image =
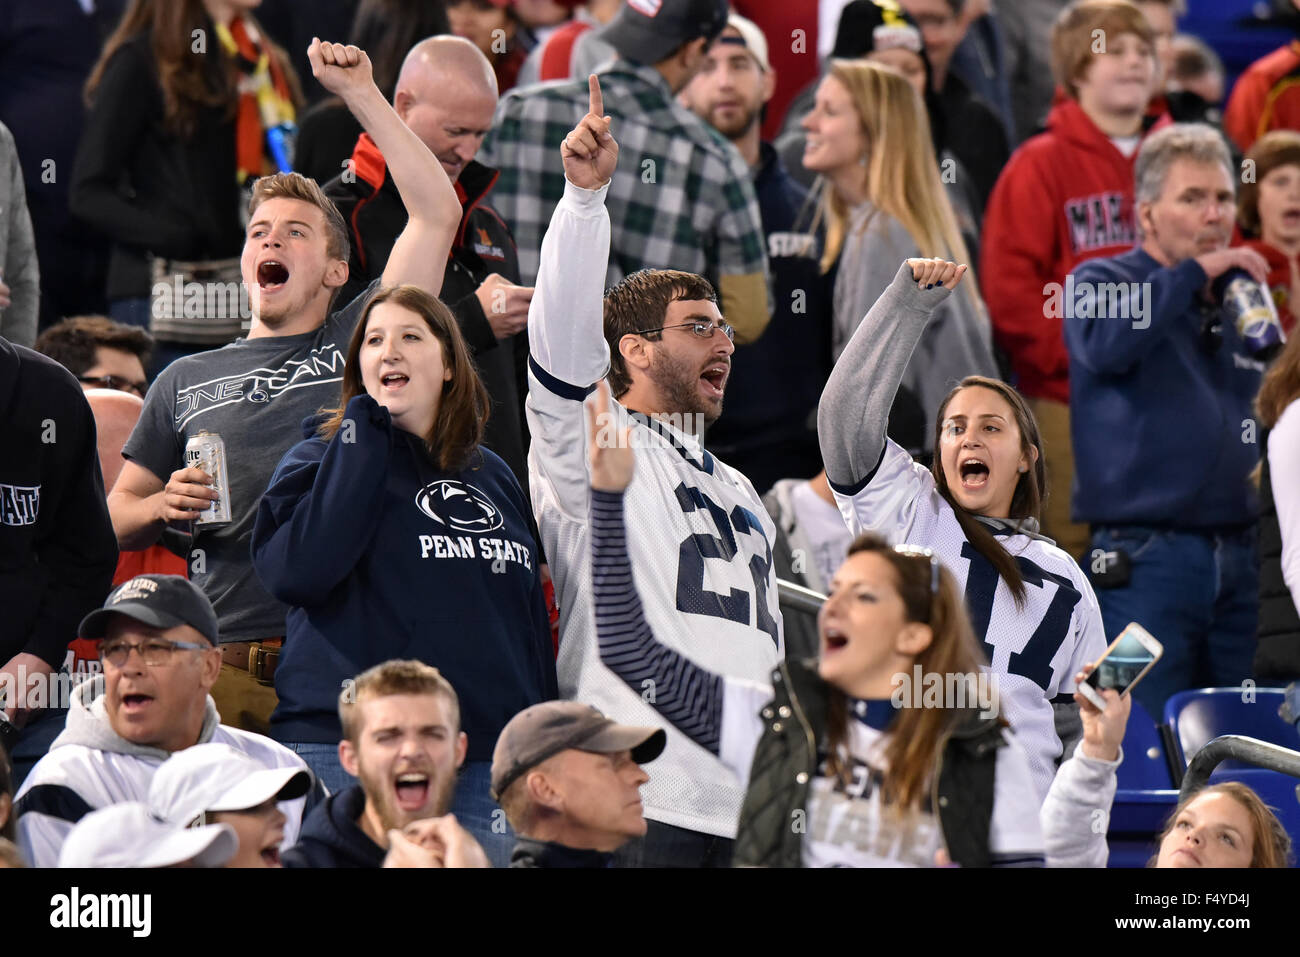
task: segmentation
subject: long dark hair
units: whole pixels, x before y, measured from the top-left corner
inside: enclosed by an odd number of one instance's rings
[[[90,73],[85,89],[86,103],[90,105],[102,80],[107,65],[120,48],[140,34],[148,33],[164,103],[164,125],[175,134],[187,139],[192,133],[201,108],[226,106],[230,117],[234,116],[238,100],[236,71],[227,68],[215,69],[210,57],[223,58],[217,36],[206,36],[208,55],[196,55],[193,49],[196,31],[207,31],[212,22],[201,0],[132,0],[121,20],[106,42]],[[269,56],[274,57],[287,82],[295,105],[301,105],[302,97],[296,74],[283,50],[276,46],[249,12],[240,15],[254,25]]]
[[[387,100],[392,101],[403,62],[411,48],[426,38],[451,32],[444,2],[440,0],[361,0],[351,25],[348,42],[366,51],[371,61],[374,81]]]
[[[1264,376],[1255,404],[1260,423],[1263,427],[1271,429],[1288,406],[1300,397],[1300,330],[1294,330],[1287,345],[1270,366]]]
[[[872,553],[886,560],[893,569],[896,588],[903,602],[907,621],[929,624],[933,635],[931,642],[915,659],[925,674],[970,676],[972,682],[987,663],[972,630],[963,595],[950,571],[941,567],[938,594],[931,595],[932,574],[930,557],[899,551],[875,534],[865,532],[850,545],[846,559],[860,553]],[[885,748],[885,770],[882,796],[886,804],[901,812],[922,806],[944,733],[967,718],[967,709],[922,707],[914,697],[915,706],[900,708]],[[827,745],[829,774],[847,783],[849,770],[844,760],[849,732],[848,697],[843,691],[831,685],[829,704]]]
[[[0,746],[0,796],[6,796],[10,798],[6,819],[0,823],[0,838],[16,841],[16,815],[12,801],[13,794],[11,769],[4,749]]]
[[[387,301],[421,316],[441,345],[443,362],[452,372],[451,378],[444,383],[436,417],[430,433],[423,437],[429,453],[440,469],[453,470],[467,466],[481,442],[490,407],[489,397],[474,366],[456,320],[447,305],[414,284],[380,288],[366,303],[349,343],[338,409],[325,410],[328,417],[317,430],[328,441],[341,429],[347,404],[355,396],[366,393],[360,367],[359,352],[366,335],[369,317],[376,306]]]
[[[976,550],[991,563],[1011,590],[1018,608],[1023,608],[1025,597],[1024,581],[1015,558],[998,542],[994,535],[956,500],[949,489],[939,449],[947,406],[960,391],[972,387],[981,387],[996,393],[1011,406],[1020,434],[1021,452],[1032,460],[1032,465],[1019,479],[1011,502],[1009,518],[1013,520],[1040,519],[1047,486],[1042,441],[1035,417],[1021,394],[1011,386],[999,380],[981,376],[967,376],[944,398],[937,413],[934,437],[936,453],[931,464],[931,470],[938,491],[950,505],[967,539]],[[1035,457],[1030,449],[1038,450]]]

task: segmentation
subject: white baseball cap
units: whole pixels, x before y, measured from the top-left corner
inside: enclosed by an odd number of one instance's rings
[[[741,34],[738,40],[722,36],[715,42],[726,43],[737,43],[747,49],[764,73],[770,72],[771,68],[768,57],[768,45],[762,30],[753,22],[735,13],[729,13],[726,25]]]
[[[185,829],[160,820],[143,803],[126,802],[93,812],[82,818],[65,839],[58,860],[60,868],[164,868],[188,862],[203,868],[221,868],[238,852],[238,836],[229,825],[215,825]]]
[[[148,805],[154,814],[175,826],[186,827],[204,823],[203,815],[213,812],[241,811],[260,806],[270,800],[291,800],[307,794],[313,783],[312,773],[306,767],[287,767],[267,768],[244,753],[226,744],[209,743],[192,746],[175,753],[162,764],[155,773],[149,790]]]

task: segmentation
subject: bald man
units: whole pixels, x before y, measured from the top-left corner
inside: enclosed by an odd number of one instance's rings
[[[499,93],[491,64],[471,41],[449,35],[424,39],[409,51],[399,75],[393,104],[398,116],[433,152],[455,185],[462,204],[462,219],[440,297],[454,312],[493,403],[484,443],[507,462],[527,495],[526,434],[521,402],[526,394],[527,314],[533,289],[517,285],[519,277],[516,247],[508,228],[484,200],[499,174],[474,160],[492,120]],[[395,239],[406,220],[406,210],[386,170],[385,160],[368,136],[362,134],[354,149],[351,169],[327,183],[325,189],[351,227],[352,250],[349,282],[341,295],[357,293],[382,272]]]

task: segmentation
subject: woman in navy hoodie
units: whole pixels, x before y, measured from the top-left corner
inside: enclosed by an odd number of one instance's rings
[[[442,302],[411,285],[378,291],[365,307],[350,341],[339,408],[304,422],[304,439],[284,456],[259,507],[252,547],[255,570],[271,594],[290,605],[285,644],[274,676],[279,704],[272,717],[272,735],[298,752],[331,790],[353,783],[340,767],[338,701],[352,677],[385,660],[414,657],[438,668],[458,692],[468,749],[452,810],[486,847],[504,839],[490,830],[493,805],[488,795],[491,754],[499,731],[514,714],[534,703],[558,697],[552,645],[540,574],[541,557],[530,511],[515,477],[499,457],[479,444],[490,404],[452,314]]]

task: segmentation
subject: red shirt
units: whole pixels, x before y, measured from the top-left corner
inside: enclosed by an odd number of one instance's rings
[[[1280,48],[1253,63],[1239,77],[1231,93],[1223,118],[1223,128],[1243,152],[1248,150],[1261,135],[1275,129],[1300,129],[1300,57],[1300,41],[1294,41],[1287,46]]]
[[[1254,240],[1242,241],[1239,245],[1256,250],[1267,260],[1269,268],[1268,283],[1283,329],[1289,336],[1296,321],[1290,304],[1291,286],[1291,266],[1293,259],[1300,259],[1300,257],[1290,257],[1261,239]]]
[[[1027,397],[1069,402],[1068,357],[1063,338],[1061,317],[1048,307],[1053,284],[1060,284],[1084,260],[1127,253],[1136,243],[1133,173],[1137,152],[1126,158],[1073,100],[1062,99],[1050,110],[1046,131],[1029,139],[1015,151],[999,177],[989,201],[982,234],[979,280],[999,345],[1008,353],[1021,391]],[[1165,116],[1152,129],[1169,123]]]

